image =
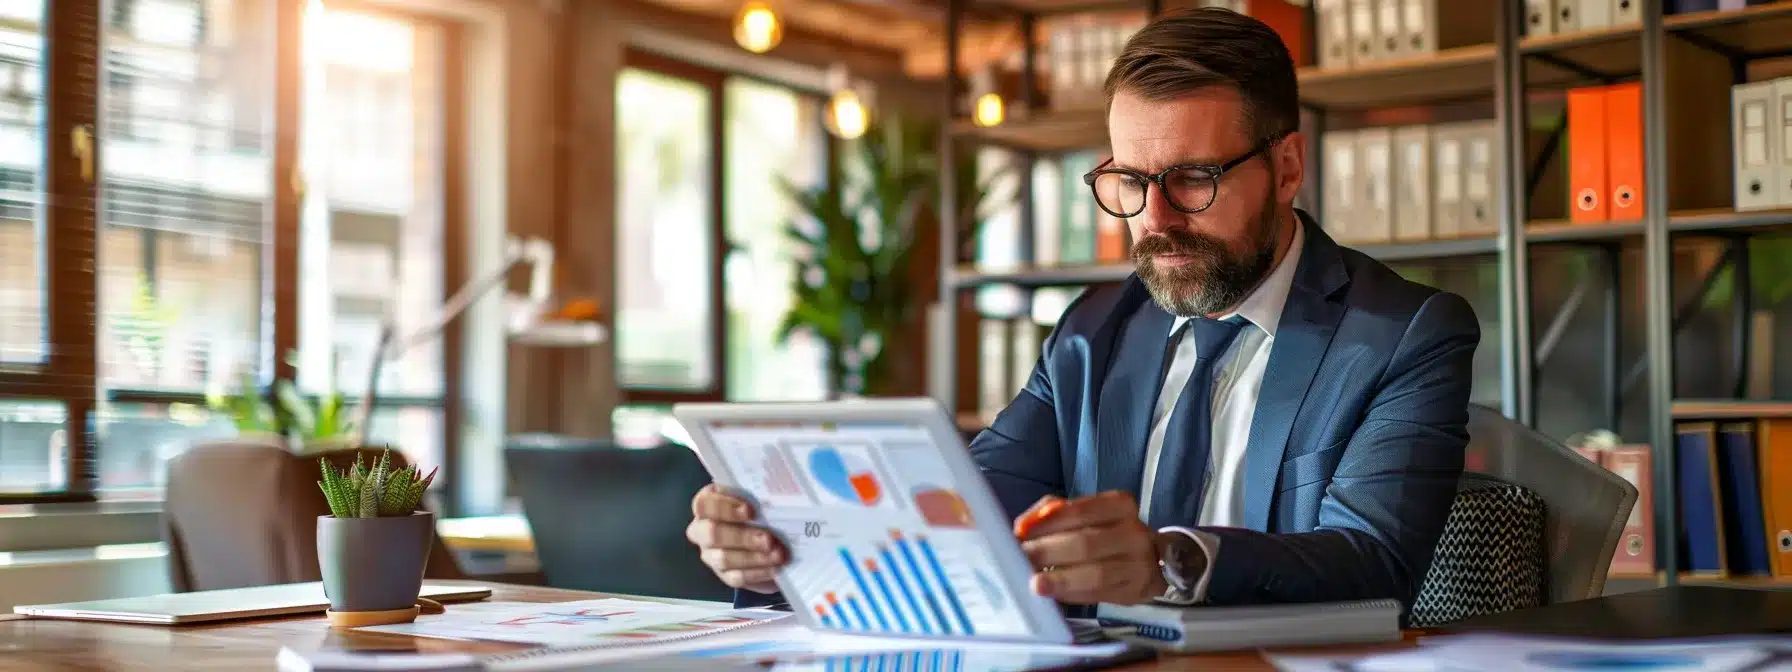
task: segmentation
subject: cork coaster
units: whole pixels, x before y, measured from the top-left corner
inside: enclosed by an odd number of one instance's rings
[[[346,628],[415,622],[420,611],[417,605],[403,609],[380,611],[337,612],[326,610],[326,615],[331,626],[338,628]]]

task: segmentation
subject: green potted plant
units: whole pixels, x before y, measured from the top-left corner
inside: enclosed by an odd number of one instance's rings
[[[436,471],[422,475],[414,465],[393,469],[389,448],[370,466],[364,466],[359,454],[350,469],[335,470],[327,458],[320,458],[322,477],[319,483],[332,513],[318,518],[317,549],[323,586],[330,603],[330,622],[347,627],[414,621],[427,560],[434,538],[435,514],[419,507]]]
[[[828,161],[828,175],[815,186],[801,186],[780,178],[782,190],[799,215],[784,227],[797,259],[792,283],[793,303],[783,318],[777,337],[783,343],[796,331],[806,331],[825,345],[827,377],[836,396],[878,396],[920,392],[922,367],[915,348],[903,348],[901,344],[922,342],[918,337],[926,306],[937,293],[938,224],[943,170],[937,148],[940,123],[893,117],[873,124],[856,140],[840,143],[836,161]],[[981,176],[976,152],[961,152],[955,162],[956,220],[962,223],[954,249],[942,252],[957,257],[975,238],[996,183],[1009,172],[1005,169]]]
[[[252,374],[244,373],[234,391],[208,390],[207,405],[212,411],[225,414],[231,419],[240,437],[244,439],[260,439],[279,444],[303,456],[351,446],[357,424],[351,419],[345,396],[332,385],[330,391],[311,397],[299,392],[291,380],[282,379],[265,389],[258,386]]]

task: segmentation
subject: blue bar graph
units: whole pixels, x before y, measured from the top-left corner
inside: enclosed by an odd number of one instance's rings
[[[964,634],[974,634],[974,631],[960,602],[957,598],[956,593],[947,581],[943,569],[930,545],[925,537],[917,537],[917,543],[936,577],[946,598],[963,627]]]
[[[898,532],[893,531],[892,535],[912,577],[940,627],[940,632],[944,634],[953,634],[951,625],[924,577],[923,573],[907,539]],[[938,585],[942,591],[950,593],[951,587],[942,582]]]
[[[887,568],[902,594],[910,612],[914,614],[919,630],[926,634],[932,634],[933,630],[920,605],[898,565],[887,547],[879,545],[879,553],[883,561],[883,567]]]
[[[940,672],[941,655],[941,651],[935,650],[932,655],[929,668],[930,672]]]
[[[907,618],[905,617],[890,588],[889,583],[884,577],[875,561],[867,559],[865,562],[867,570],[876,584],[889,607],[900,631],[904,633],[910,633],[911,631]]]
[[[861,630],[869,631],[871,628],[871,623],[866,614],[857,596],[849,596],[846,601],[857,621]]]
[[[839,555],[846,566],[861,594],[869,605],[880,630],[886,632],[890,631],[890,626],[882,608],[850,553],[846,548],[839,548]],[[892,603],[892,607],[896,606]]]

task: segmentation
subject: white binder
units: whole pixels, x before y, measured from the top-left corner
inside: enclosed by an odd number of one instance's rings
[[[1554,20],[1554,28],[1553,32],[1558,34],[1575,32],[1582,27],[1580,19],[1580,4],[1582,0],[1553,0]]]
[[[1379,59],[1382,55],[1377,43],[1377,30],[1376,11],[1378,0],[1348,0],[1352,49],[1352,65],[1358,65]]]
[[[1610,13],[1611,25],[1617,26],[1621,25],[1638,24],[1641,20],[1642,0],[1608,0],[1611,6]]]
[[[1032,185],[1033,193],[1033,263],[1040,266],[1052,266],[1060,263],[1060,248],[1063,237],[1063,225],[1062,206],[1065,197],[1061,192],[1065,181],[1062,176],[1063,166],[1059,161],[1045,158],[1034,160]]]
[[[1315,19],[1319,53],[1318,62],[1321,69],[1344,69],[1350,67],[1352,46],[1347,0],[1317,0],[1315,7]]]
[[[1396,58],[1409,55],[1405,38],[1402,17],[1402,11],[1407,0],[1376,0],[1376,35],[1380,58]]]
[[[1460,224],[1462,233],[1466,235],[1484,235],[1498,232],[1496,189],[1499,183],[1499,172],[1502,160],[1496,121],[1466,123],[1463,132],[1464,157],[1463,170],[1463,206]]]
[[[1580,12],[1577,27],[1582,30],[1608,26],[1612,24],[1615,0],[1578,0],[1578,7]]]
[[[1524,33],[1526,37],[1532,37],[1553,34],[1555,30],[1554,9],[1552,0],[1526,0],[1526,12]]]
[[[1732,89],[1732,116],[1735,208],[1740,211],[1775,208],[1780,204],[1780,181],[1777,177],[1777,168],[1782,163],[1784,125],[1776,103],[1776,81],[1764,81],[1734,85]]]
[[[1463,192],[1463,165],[1462,126],[1458,124],[1440,124],[1432,127],[1431,139],[1433,195],[1433,235],[1439,238],[1449,238],[1462,235]]]
[[[1402,41],[1402,53],[1407,56],[1437,52],[1438,45],[1438,0],[1403,0],[1401,11]]]
[[[1392,241],[1394,168],[1392,130],[1385,127],[1361,129],[1357,134],[1357,149],[1361,178],[1358,190],[1362,197],[1353,215],[1353,242],[1382,243]]]
[[[1430,127],[1421,125],[1397,127],[1393,132],[1396,183],[1394,213],[1395,220],[1393,236],[1398,241],[1416,241],[1430,239],[1432,222],[1433,172],[1431,166]]]
[[[1773,143],[1777,150],[1776,162],[1777,166],[1775,175],[1778,196],[1777,203],[1779,207],[1792,208],[1792,77],[1782,77],[1776,81],[1775,91],[1776,103],[1773,107],[1778,110],[1777,123],[1779,134]]]
[[[1321,142],[1323,154],[1321,168],[1323,183],[1321,221],[1323,229],[1338,241],[1350,241],[1354,230],[1354,210],[1359,200],[1355,143],[1355,133],[1351,131],[1329,131],[1323,134]]]

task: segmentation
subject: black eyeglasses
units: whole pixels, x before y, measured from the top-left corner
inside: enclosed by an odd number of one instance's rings
[[[1183,213],[1198,213],[1210,207],[1216,198],[1219,180],[1226,173],[1273,146],[1283,136],[1277,135],[1264,140],[1243,155],[1218,165],[1190,164],[1174,166],[1152,175],[1129,169],[1105,167],[1112,162],[1111,158],[1083,176],[1083,181],[1093,189],[1096,202],[1105,211],[1114,217],[1129,218],[1138,215],[1145,207],[1151,183],[1156,184],[1163,190],[1171,207]]]

